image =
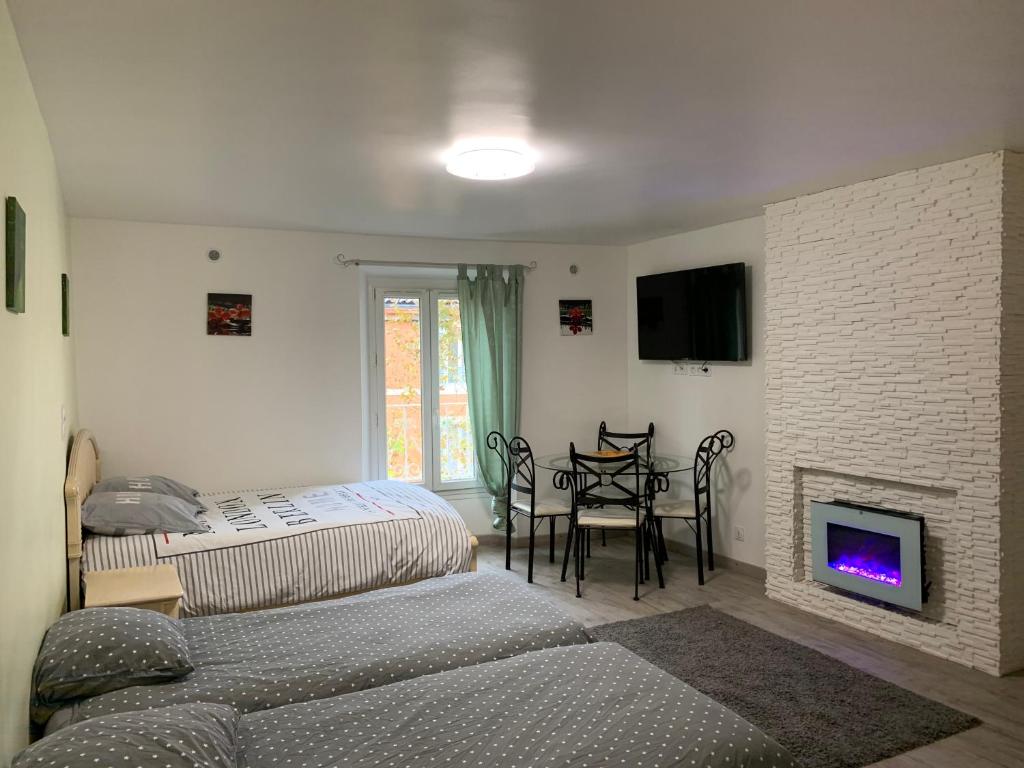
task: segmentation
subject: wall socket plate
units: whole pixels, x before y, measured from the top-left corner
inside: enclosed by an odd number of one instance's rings
[[[734,526],[734,539],[737,541],[745,541],[745,529],[740,526]]]
[[[690,363],[673,363],[673,373],[678,375],[711,377],[711,367],[700,363]]]
[[[672,367],[672,372],[677,376],[711,376],[711,366],[707,366],[701,362],[673,362]]]

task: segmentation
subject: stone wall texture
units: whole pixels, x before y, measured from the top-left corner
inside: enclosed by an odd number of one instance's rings
[[[1001,564],[1002,672],[1024,668],[1024,155],[1006,152],[1004,174],[1003,276],[1002,281],[1003,334],[1001,354],[1002,435]]]
[[[996,152],[886,177],[771,205],[766,208],[766,561],[768,594],[775,599],[997,675],[1024,664],[1020,639],[1024,625],[1019,562],[1024,560],[1024,535],[1018,511],[1024,488],[1018,478],[1024,458],[1024,422],[1015,404],[1024,403],[1024,288],[1022,194],[1021,159],[1012,153]],[[922,613],[890,610],[811,581],[809,502],[837,498],[924,515],[931,598]]]

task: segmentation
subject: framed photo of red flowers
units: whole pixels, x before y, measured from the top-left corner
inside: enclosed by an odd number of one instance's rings
[[[571,299],[569,300],[559,300],[560,334],[566,336],[593,335],[593,302],[589,299]]]
[[[217,293],[208,293],[207,323],[207,335],[246,336],[251,336],[252,306],[252,294]]]

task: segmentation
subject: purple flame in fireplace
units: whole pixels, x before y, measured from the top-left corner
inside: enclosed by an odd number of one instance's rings
[[[898,537],[874,531],[869,531],[830,522],[827,525],[827,550],[829,567],[840,572],[901,588],[902,582],[900,563],[900,541]]]

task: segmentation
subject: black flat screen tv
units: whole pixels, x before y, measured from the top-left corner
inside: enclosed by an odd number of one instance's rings
[[[749,356],[747,324],[746,269],[744,262],[637,277],[637,303],[639,359],[646,360],[745,361]]]

